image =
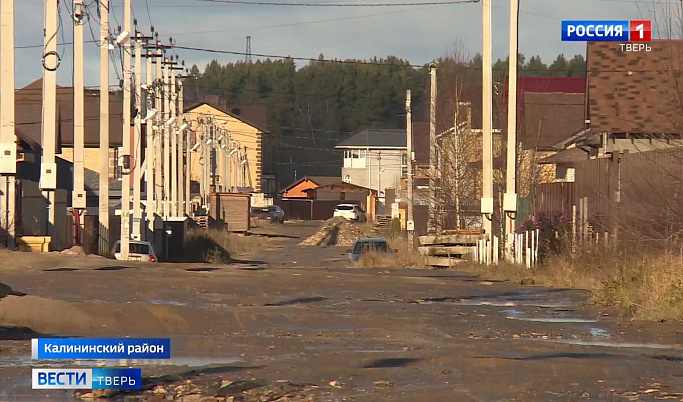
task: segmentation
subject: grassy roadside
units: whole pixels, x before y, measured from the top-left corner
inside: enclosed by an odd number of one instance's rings
[[[245,253],[251,253],[263,248],[267,245],[267,240],[258,236],[248,236],[231,233],[226,230],[208,229],[194,229],[188,232],[185,250],[185,260],[189,262],[204,262],[220,264],[230,263],[236,254]]]
[[[485,278],[511,281],[525,285],[534,285],[583,289],[590,291],[594,301],[601,304],[616,307],[628,315],[641,320],[660,321],[683,321],[683,255],[668,253],[640,252],[632,250],[627,253],[609,248],[592,245],[573,253],[567,252],[547,257],[543,263],[531,269],[502,262],[495,266],[489,266],[468,262],[458,265],[456,269],[478,274]],[[370,268],[428,268],[425,258],[409,247],[407,240],[400,236],[389,240],[390,246],[398,251],[394,254],[370,253],[357,263],[357,267]]]
[[[532,269],[502,263],[497,266],[490,266],[468,263],[458,267],[464,270],[477,273],[487,278],[507,280],[523,284],[531,284],[555,287],[564,287],[584,289],[590,291],[595,302],[616,307],[625,313],[638,319],[656,321],[683,321],[683,259],[680,255],[666,254],[648,254],[626,255],[622,252],[601,248],[591,248],[571,255],[567,254],[551,257],[544,263]]]

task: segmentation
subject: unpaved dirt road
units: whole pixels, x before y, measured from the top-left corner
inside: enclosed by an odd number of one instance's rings
[[[612,311],[591,305],[587,295],[582,291],[521,286],[504,282],[494,282],[455,271],[358,269],[346,266],[343,249],[297,247],[298,242],[316,229],[312,224],[290,224],[261,228],[259,232],[279,235],[268,239],[268,249],[253,255],[239,256],[241,262],[226,266],[191,264],[127,264],[95,257],[43,256],[12,253],[0,254],[0,343],[0,401],[71,401],[71,393],[30,390],[30,367],[51,365],[74,366],[75,362],[31,362],[28,338],[39,336],[155,336],[172,338],[173,361],[113,362],[109,364],[142,367],[145,377],[176,373],[192,381],[262,379],[266,381],[286,380],[314,385],[310,401],[474,401],[683,400],[683,334],[679,325],[663,323],[639,323],[617,318]]]

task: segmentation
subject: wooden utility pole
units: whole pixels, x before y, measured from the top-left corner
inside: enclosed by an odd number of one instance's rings
[[[406,95],[406,111],[407,155],[407,191],[408,195],[407,206],[407,215],[406,228],[408,232],[408,239],[411,250],[414,245],[414,208],[414,196],[413,173],[413,148],[412,144],[413,140],[411,94],[411,90],[407,90]]]
[[[482,161],[483,165],[482,174],[483,174],[481,208],[482,218],[482,225],[487,237],[492,240],[492,216],[494,211],[493,192],[493,171],[492,164],[493,160],[492,137],[492,81],[491,12],[491,0],[482,0],[483,6],[483,90],[482,98],[483,102],[482,108],[483,148]]]
[[[100,158],[99,181],[99,253],[104,255],[110,253],[109,236],[109,148],[109,53],[109,0],[100,0],[100,117]]]
[[[15,114],[15,97],[14,93],[15,81],[15,53],[14,0],[1,0],[0,5],[0,187],[2,194],[0,198],[0,220],[7,235],[6,241],[3,241],[4,245],[11,249],[15,248],[16,242],[16,171],[17,160],[16,151]]]
[[[47,202],[48,214],[45,230],[46,235],[51,236],[56,235],[55,226],[56,219],[55,212],[55,192],[57,184],[57,170],[55,161],[56,145],[56,84],[57,76],[56,71],[59,66],[59,60],[57,51],[58,23],[57,13],[58,5],[57,0],[45,0],[45,21],[43,67],[43,99],[42,122],[42,159],[41,164],[40,187]]]
[[[119,43],[123,49],[123,130],[122,137],[123,153],[119,157],[122,166],[121,211],[121,258],[126,261],[129,256],[130,230],[130,193],[131,187],[130,174],[132,166],[130,162],[131,154],[131,94],[132,90],[131,83],[131,66],[132,62],[131,51],[131,43],[130,39],[125,37],[130,36],[131,28],[131,0],[124,0],[124,30],[119,38],[123,38],[123,42]]]
[[[505,214],[505,259],[510,262],[514,261],[512,253],[514,239],[515,225],[515,220],[517,212],[516,173],[516,149],[517,109],[517,82],[518,26],[518,0],[510,0],[510,46],[509,63],[508,86],[508,111],[507,144],[506,189],[504,196],[503,207]]]
[[[438,219],[437,206],[441,204],[437,199],[439,192],[437,188],[440,182],[437,177],[441,175],[437,170],[437,153],[439,149],[437,145],[436,132],[436,112],[437,90],[437,65],[433,63],[429,65],[430,77],[430,110],[429,139],[430,143],[429,152],[430,171],[429,190],[429,205],[428,232],[431,234],[438,234]]]

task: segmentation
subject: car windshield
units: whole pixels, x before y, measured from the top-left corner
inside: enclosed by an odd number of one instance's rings
[[[354,247],[353,254],[360,254],[377,251],[382,252],[388,252],[388,244],[384,241],[366,241],[364,242],[357,242]]]
[[[354,207],[350,205],[339,205],[335,208],[340,211],[350,211],[354,209]]]
[[[130,243],[129,246],[129,251],[130,253],[139,254],[151,254],[149,249],[149,245],[145,243]],[[115,252],[120,254],[121,250],[121,246],[120,243],[117,243]]]

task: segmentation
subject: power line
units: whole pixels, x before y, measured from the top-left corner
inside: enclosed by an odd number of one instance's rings
[[[285,2],[252,1],[244,0],[197,0],[200,1],[214,3],[239,4],[248,5],[275,6],[290,6],[313,7],[389,7],[412,6],[427,6],[452,4],[475,3],[479,2],[479,0],[457,0],[435,1],[425,2],[395,3],[355,3],[351,4],[347,3],[307,3]]]

